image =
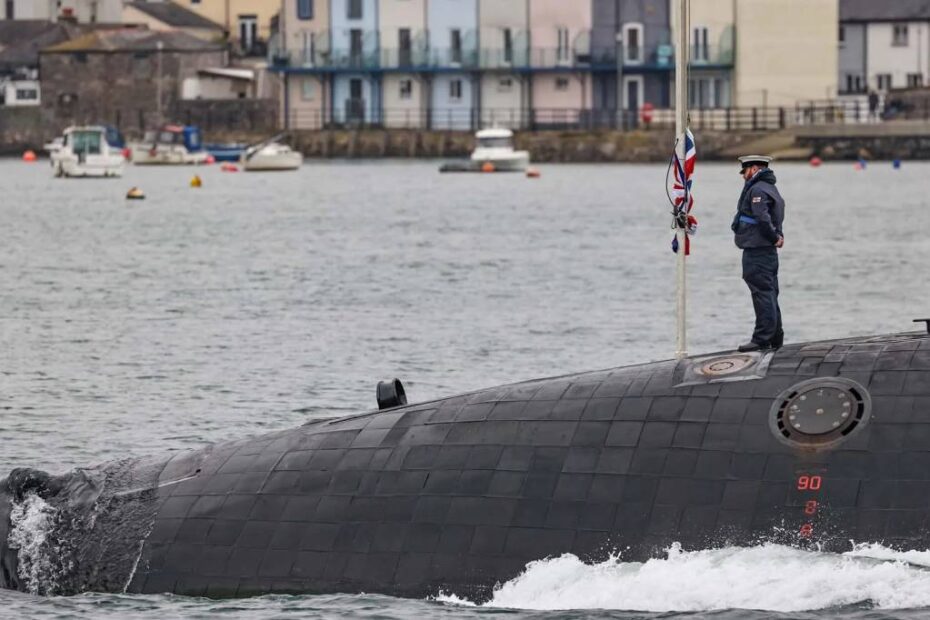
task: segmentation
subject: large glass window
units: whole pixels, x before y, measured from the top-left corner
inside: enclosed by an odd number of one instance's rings
[[[74,153],[93,154],[99,154],[101,151],[101,133],[97,132],[75,132],[71,134],[72,136],[72,149]]]
[[[906,47],[908,44],[908,24],[895,24],[893,28],[892,46],[897,46]]]
[[[362,19],[363,15],[363,4],[362,0],[348,0],[347,5],[347,19]]]

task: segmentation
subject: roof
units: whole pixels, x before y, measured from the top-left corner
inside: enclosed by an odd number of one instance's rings
[[[174,2],[149,2],[142,0],[135,0],[125,5],[138,10],[167,25],[177,28],[191,28],[223,30],[222,26]]]
[[[177,52],[223,51],[222,44],[208,42],[181,31],[153,31],[135,28],[124,28],[117,30],[95,31],[65,42],[42,49],[43,53],[156,51],[160,42],[162,51]]]
[[[66,23],[54,23],[42,20],[0,20],[0,67],[7,67],[12,69],[23,67],[37,66],[39,50],[45,47],[67,40],[80,30]]]
[[[510,129],[494,128],[479,130],[474,136],[479,139],[488,138],[509,138],[513,136],[513,132]]]
[[[930,21],[930,0],[840,0],[840,21],[858,21],[862,22],[879,21]]]
[[[248,81],[254,81],[254,73],[251,69],[231,68],[206,68],[198,70],[198,74],[203,75]]]

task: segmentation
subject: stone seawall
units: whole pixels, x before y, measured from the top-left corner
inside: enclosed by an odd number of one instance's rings
[[[364,158],[394,157],[435,158],[454,158],[467,157],[475,146],[472,132],[446,132],[407,130],[369,130],[363,131],[323,130],[319,131],[291,131],[292,145],[309,157]],[[516,147],[530,151],[532,162],[626,162],[667,161],[671,154],[672,132],[658,130],[629,132],[567,132],[551,131],[517,134]],[[700,139],[701,158],[706,159],[725,158],[724,152],[756,139],[765,134],[742,132],[702,132]]]
[[[780,160],[805,159],[816,153],[825,159],[930,159],[930,122],[902,122],[868,125],[845,125],[798,127],[779,132],[721,131],[701,131],[696,134],[701,161],[729,160],[744,152],[774,153]],[[463,158],[469,155],[475,144],[472,132],[409,130],[404,129],[376,130],[327,129],[323,130],[290,130],[288,140],[309,158]],[[650,131],[555,131],[519,132],[516,137],[516,148],[529,150],[533,162],[666,162],[671,155],[672,131],[655,129]],[[206,142],[258,142],[275,133],[268,102],[260,102],[246,110],[248,118],[243,120],[231,109],[237,102],[191,102],[190,106],[177,109],[178,121],[200,122]],[[62,127],[41,107],[0,107],[0,155],[19,155],[26,149],[40,150],[43,144],[60,134]],[[123,130],[130,138],[140,133],[138,128],[129,122]]]

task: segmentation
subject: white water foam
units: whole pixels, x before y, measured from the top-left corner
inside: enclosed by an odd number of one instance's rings
[[[18,550],[18,575],[25,585],[27,591],[33,594],[47,594],[58,570],[55,565],[54,544],[50,536],[56,521],[57,511],[38,495],[28,494],[21,503],[13,503],[10,514],[11,528],[8,538],[10,547]]]
[[[844,555],[808,551],[772,544],[746,548],[730,548],[686,552],[676,543],[667,552],[667,557],[643,562],[623,562],[617,557],[595,565],[585,564],[572,554],[530,563],[523,574],[498,587],[486,607],[540,610],[601,609],[653,612],[695,612],[725,609],[748,609],[787,612],[810,611],[863,603],[881,609],[898,609],[930,606],[930,572],[914,565],[930,565],[930,551],[896,551],[877,545],[863,545]],[[440,595],[436,600],[452,604],[473,604],[454,596]]]

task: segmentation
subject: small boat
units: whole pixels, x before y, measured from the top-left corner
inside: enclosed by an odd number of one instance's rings
[[[141,165],[170,165],[203,164],[207,162],[210,155],[203,147],[199,128],[194,126],[166,125],[159,130],[146,132],[145,136],[142,141],[130,143],[129,147],[133,163]]]
[[[208,153],[213,156],[215,162],[239,162],[248,145],[241,143],[230,143],[228,144],[206,144],[205,148]]]
[[[479,130],[475,135],[477,144],[469,159],[479,170],[501,172],[522,172],[528,168],[530,160],[528,151],[516,151],[513,147],[513,132],[507,129],[497,128]],[[490,164],[491,168],[485,164]]]
[[[66,129],[57,148],[50,150],[51,164],[56,177],[119,177],[123,174],[124,158],[121,150],[107,141],[107,128],[102,126],[73,126]]]
[[[248,147],[242,155],[241,160],[242,168],[246,171],[272,171],[295,170],[301,166],[303,159],[302,154],[294,150],[289,146],[276,141],[282,136],[276,136],[267,141]]]

